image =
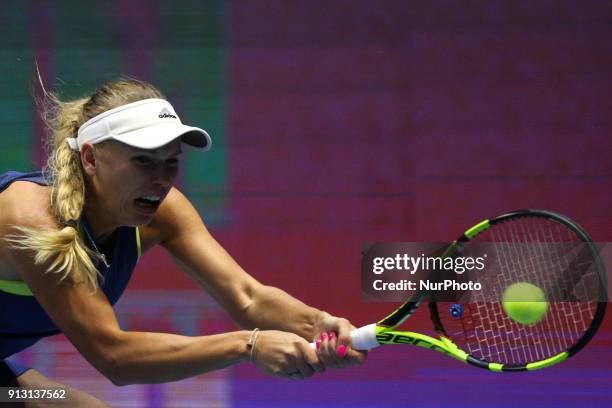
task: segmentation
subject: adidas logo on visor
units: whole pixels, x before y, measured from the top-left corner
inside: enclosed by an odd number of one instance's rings
[[[167,108],[163,107],[158,116],[160,118],[170,118],[177,119],[177,116],[176,116],[170,112]]]

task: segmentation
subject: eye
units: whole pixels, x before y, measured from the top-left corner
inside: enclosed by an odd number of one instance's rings
[[[153,162],[151,158],[146,156],[138,156],[133,158],[133,161],[141,165],[148,165],[152,163]]]
[[[170,158],[166,160],[166,163],[170,165],[178,165],[179,162],[178,158],[174,157],[175,158]]]

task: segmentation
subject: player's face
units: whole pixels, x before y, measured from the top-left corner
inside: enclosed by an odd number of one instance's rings
[[[111,218],[119,225],[142,225],[149,222],[170,190],[177,175],[181,144],[180,139],[153,150],[142,150],[115,141],[111,141],[100,144],[100,148],[95,149],[96,162],[93,180],[96,197],[96,212],[103,212],[104,218]]]

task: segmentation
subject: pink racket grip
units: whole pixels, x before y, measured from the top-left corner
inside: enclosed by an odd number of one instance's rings
[[[381,346],[376,339],[376,324],[374,323],[354,330],[350,333],[351,341],[350,345],[353,349],[360,350],[369,350]],[[315,349],[317,345],[313,342],[310,344],[311,348]]]

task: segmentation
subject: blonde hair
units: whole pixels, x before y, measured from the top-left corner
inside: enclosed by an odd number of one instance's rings
[[[131,78],[122,78],[101,87],[89,97],[63,102],[54,94],[46,91],[43,86],[43,97],[39,104],[42,108],[42,117],[49,131],[46,145],[48,154],[47,162],[44,173],[51,185],[51,204],[54,218],[61,228],[32,228],[21,226],[13,227],[21,234],[9,236],[5,238],[13,248],[31,250],[35,252],[35,264],[50,263],[46,272],[59,274],[61,281],[70,276],[74,282],[87,282],[95,292],[98,288],[98,272],[95,262],[102,259],[103,255],[87,247],[78,231],[78,226],[85,202],[85,185],[79,152],[71,149],[66,139],[76,135],[80,126],[90,119],[110,109],[140,100],[151,98],[165,99],[161,92],[151,85]]]

